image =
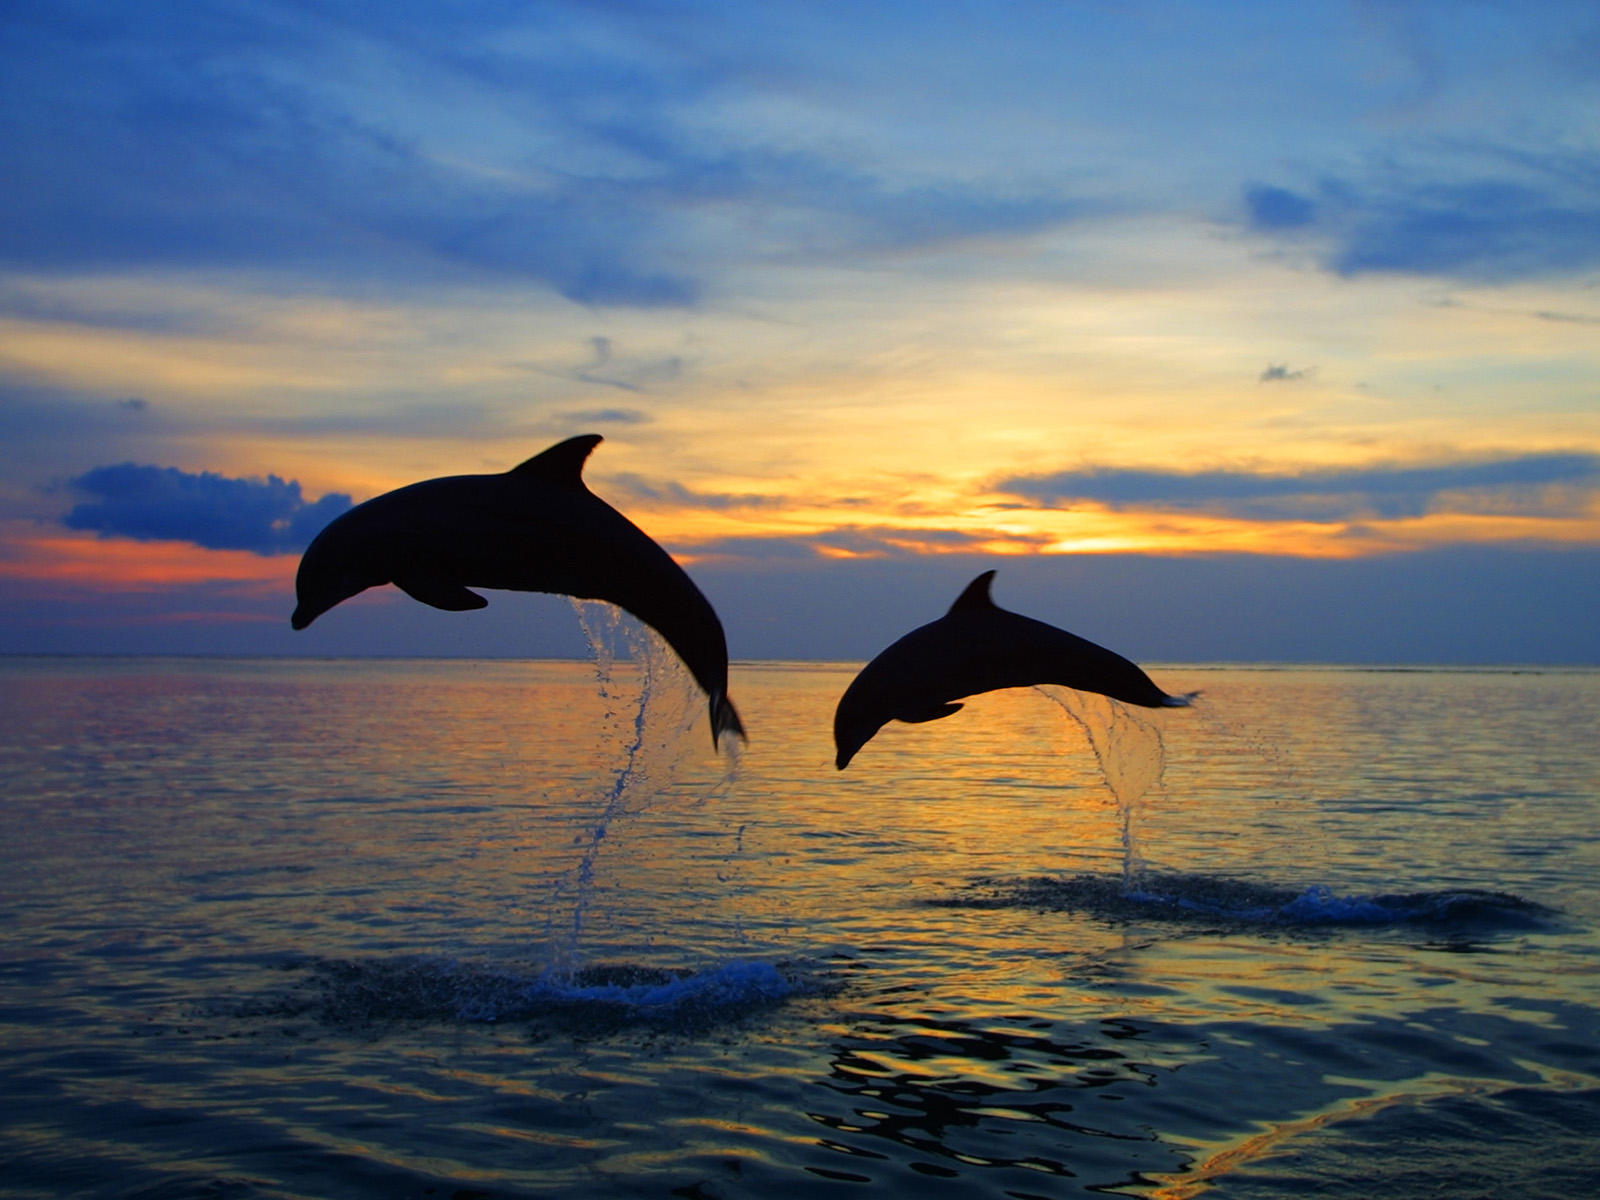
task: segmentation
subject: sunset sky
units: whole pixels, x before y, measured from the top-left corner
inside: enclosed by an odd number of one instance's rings
[[[304,541],[349,502],[428,476],[506,469],[564,436],[603,433],[585,477],[683,562],[722,613],[734,657],[862,658],[943,610],[978,571],[998,567],[995,600],[1147,659],[1600,663],[1600,8],[1591,3],[637,3],[96,3],[14,0],[0,14],[0,457],[0,652],[551,654],[582,650],[576,622],[561,601],[500,596],[482,613],[433,613],[387,588],[291,633],[293,574]]]

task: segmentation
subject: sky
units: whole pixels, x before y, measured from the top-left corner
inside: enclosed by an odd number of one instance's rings
[[[582,654],[580,625],[561,599],[500,594],[477,613],[436,613],[385,587],[291,632],[294,568],[309,537],[350,504],[424,477],[505,470],[568,435],[602,433],[585,479],[679,558],[722,615],[734,658],[862,659],[943,611],[977,572],[997,568],[996,601],[1146,660],[1600,664],[1600,9],[1591,2],[1119,3],[604,3],[9,0],[0,19],[0,653]]]

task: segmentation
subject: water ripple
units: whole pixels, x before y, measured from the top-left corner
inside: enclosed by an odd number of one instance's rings
[[[1553,909],[1506,892],[1471,888],[1341,895],[1324,884],[1298,890],[1243,880],[1177,873],[1146,873],[1137,887],[1128,889],[1120,876],[1090,875],[1012,879],[988,877],[973,878],[962,892],[929,901],[939,906],[980,908],[1013,908],[1081,913],[1108,920],[1222,921],[1241,926],[1331,928],[1417,926],[1478,933],[1548,928],[1558,915]]]

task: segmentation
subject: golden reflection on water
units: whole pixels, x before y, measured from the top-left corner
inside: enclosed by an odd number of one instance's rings
[[[878,1179],[887,1162],[928,1174],[982,1170],[1025,1192],[1020,1173],[1123,1186],[1141,1169],[1157,1195],[1186,1196],[1284,1145],[1434,1087],[1456,1096],[1466,1079],[1583,1089],[1596,995],[1592,718],[1597,676],[1454,676],[1172,667],[1151,672],[1168,691],[1205,690],[1196,708],[1155,712],[1166,768],[1133,814],[1152,888],[1206,879],[1289,895],[1319,885],[1343,895],[1493,886],[1563,909],[1560,924],[1468,932],[1399,926],[1307,928],[1107,906],[1123,879],[1122,815],[1081,727],[1032,689],[977,697],[948,721],[885,728],[843,773],[834,770],[829,717],[852,666],[737,663],[731,685],[752,737],[736,761],[712,755],[702,699],[679,678],[655,678],[647,720],[635,723],[639,669],[556,663],[128,663],[7,670],[0,751],[17,829],[0,883],[11,1010],[8,1051],[39,1066],[54,1096],[247,1125],[241,1146],[271,1140],[479,1186],[581,1190],[612,1173],[637,1181],[738,1161],[748,1192],[803,1167]],[[288,982],[348,980],[353,990],[495,967],[530,977],[565,952],[586,964],[674,968],[776,960],[827,984],[730,1029],[574,1036],[401,1009],[349,1027],[271,1005]],[[110,1158],[128,1152],[94,1123],[73,1145]],[[84,1069],[140,1051],[161,1068]],[[1101,891],[1014,887],[1088,877]],[[73,1061],[52,1065],[65,1033]]]

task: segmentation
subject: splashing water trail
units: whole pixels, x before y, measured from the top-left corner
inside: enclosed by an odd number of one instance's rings
[[[1165,751],[1159,728],[1153,721],[1137,712],[1134,708],[1105,696],[1043,684],[1037,689],[1057,704],[1084,731],[1119,810],[1123,854],[1123,892],[1130,895],[1141,888],[1146,864],[1139,853],[1137,823],[1145,796],[1160,785],[1165,765]]]
[[[620,761],[603,793],[599,812],[575,839],[582,848],[576,865],[559,880],[553,892],[547,932],[550,952],[546,976],[557,983],[571,983],[580,966],[580,943],[594,893],[596,864],[602,847],[619,821],[642,810],[671,779],[680,749],[699,713],[692,700],[699,695],[676,657],[653,632],[603,601],[571,600],[595,659],[596,680],[605,708],[608,740],[621,740]],[[561,900],[571,893],[571,917],[564,930],[558,929]],[[618,669],[618,659],[631,660],[637,669],[628,673]]]

